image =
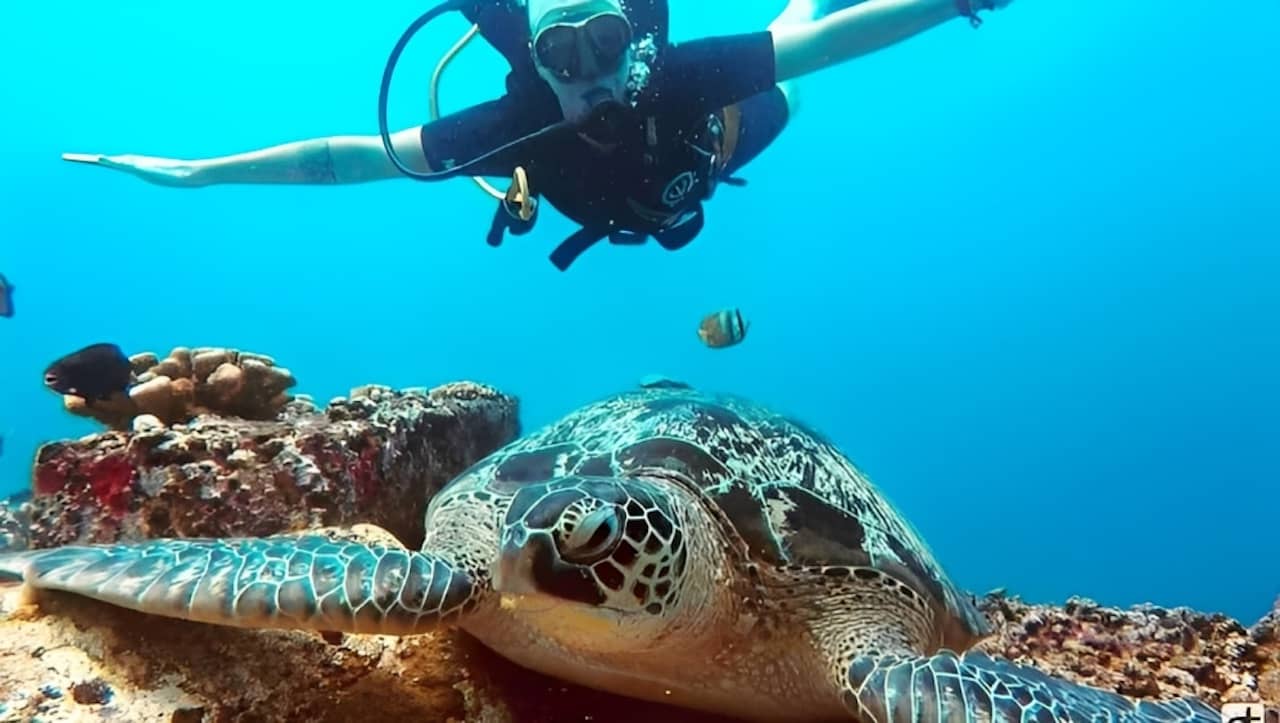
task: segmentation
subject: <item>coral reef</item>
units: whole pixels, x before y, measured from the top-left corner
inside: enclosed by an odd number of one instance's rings
[[[349,398],[334,399],[323,412],[304,400],[291,401],[272,421],[202,416],[184,425],[143,427],[133,432],[109,431],[76,440],[46,444],[37,451],[31,505],[30,546],[38,547],[165,536],[257,536],[324,526],[368,522],[388,529],[406,544],[415,545],[423,538],[422,521],[426,501],[443,485],[473,462],[514,438],[518,432],[517,401],[492,389],[471,383],[455,383],[428,390],[395,391],[376,385],[353,390]]]
[[[292,398],[286,391],[297,383],[288,369],[277,366],[272,357],[231,349],[205,347],[190,349],[178,346],[163,359],[150,352],[132,355],[130,360],[137,383],[126,392],[90,405],[78,396],[64,395],[64,406],[71,413],[92,418],[113,429],[126,430],[132,425],[145,427],[186,422],[204,413],[253,420],[271,420]]]
[[[992,592],[979,601],[982,608],[996,626],[997,634],[980,645],[985,651],[1019,662],[1029,663],[1052,674],[1135,697],[1164,699],[1191,694],[1214,706],[1229,702],[1265,701],[1280,708],[1280,598],[1274,610],[1251,628],[1221,614],[1204,614],[1185,608],[1168,609],[1151,605],[1136,606],[1126,610],[1104,607],[1084,598],[1072,598],[1062,606],[1033,605]]]

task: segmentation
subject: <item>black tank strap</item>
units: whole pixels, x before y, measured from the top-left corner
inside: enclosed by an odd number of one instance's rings
[[[492,247],[497,247],[501,245],[507,232],[517,236],[528,233],[533,227],[536,220],[536,215],[527,220],[523,220],[515,216],[507,208],[505,203],[498,202],[490,228],[485,241]]]
[[[561,271],[566,271],[573,262],[583,253],[608,235],[607,230],[590,227],[583,227],[559,244],[549,256],[552,263]]]

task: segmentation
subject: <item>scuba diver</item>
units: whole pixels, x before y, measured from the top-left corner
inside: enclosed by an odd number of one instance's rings
[[[418,19],[401,38],[385,68],[379,104],[380,135],[326,137],[287,143],[244,153],[193,161],[134,155],[64,154],[63,159],[117,169],[164,186],[197,187],[218,184],[350,184],[402,176],[433,181],[469,175],[498,201],[487,242],[498,246],[506,233],[523,234],[532,228],[541,197],[582,227],[553,251],[551,261],[563,271],[585,250],[606,237],[613,244],[642,244],[651,238],[668,251],[683,248],[703,229],[703,206],[719,183],[741,184],[734,174],[771,144],[793,114],[796,78],[889,46],[956,18],[980,25],[978,13],[1008,6],[1011,0],[792,0],[764,31],[668,43],[668,0],[447,0]],[[441,14],[459,10],[473,27],[440,63],[432,82],[432,122],[391,133],[386,126],[387,91],[397,58],[412,35]],[[434,89],[444,64],[477,33],[504,56],[510,67],[503,96],[439,118]],[[482,177],[511,179],[506,193],[492,187]]]

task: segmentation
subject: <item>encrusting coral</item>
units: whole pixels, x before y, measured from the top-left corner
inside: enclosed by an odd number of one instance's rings
[[[296,381],[288,369],[281,367],[269,356],[225,348],[203,347],[194,348],[176,347],[163,360],[151,351],[132,355],[130,361],[137,382],[126,393],[89,404],[80,396],[64,395],[64,407],[73,414],[92,418],[113,429],[124,430],[134,426],[165,426],[188,421],[203,413],[252,420],[271,420],[292,398],[286,391],[295,386]]]
[[[37,451],[28,535],[32,547],[168,536],[257,536],[321,526],[368,522],[388,529],[409,545],[421,541],[425,505],[433,494],[467,466],[514,438],[518,432],[518,400],[481,385],[461,381],[427,390],[399,390],[365,385],[319,409],[303,398],[291,402],[271,421],[207,415],[186,423],[143,427],[131,432],[107,431],[75,440],[45,444]]]

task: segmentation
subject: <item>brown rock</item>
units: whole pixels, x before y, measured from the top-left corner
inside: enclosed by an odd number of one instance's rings
[[[214,397],[222,404],[230,403],[243,389],[245,382],[245,373],[240,367],[230,363],[223,363],[212,372],[207,380],[207,384]]]
[[[157,376],[150,380],[133,387],[129,391],[129,396],[134,403],[137,413],[150,414],[162,420],[170,420],[173,415],[173,400],[172,379],[166,376]]]
[[[196,353],[192,359],[193,374],[197,380],[205,380],[219,365],[233,361],[229,350],[208,350]]]
[[[171,379],[177,379],[189,375],[189,370],[185,375],[182,367],[177,361],[167,357],[166,359],[157,363],[152,367],[147,370],[146,374],[154,376],[165,376]],[[139,381],[144,381],[140,376]]]
[[[180,377],[189,377],[193,375],[192,356],[190,350],[184,347],[175,347],[169,354],[168,359],[172,360],[178,367],[178,372],[175,378]]]
[[[196,393],[196,383],[190,378],[185,377],[176,379],[172,382],[171,392],[174,406],[178,413],[178,417],[170,420],[168,424],[185,421],[185,417],[198,410],[195,405]]]
[[[145,352],[128,357],[131,367],[134,374],[140,374],[153,367],[158,363],[158,357],[153,353],[149,352]]]

